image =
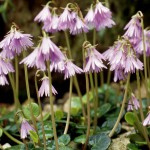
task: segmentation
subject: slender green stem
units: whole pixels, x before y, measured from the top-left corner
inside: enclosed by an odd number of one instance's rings
[[[13,95],[16,109],[16,111],[19,107],[21,110],[21,105],[17,97],[15,86],[14,80],[13,79],[10,73],[8,74],[11,85],[13,91]]]
[[[93,121],[94,127],[94,133],[96,128],[97,122],[97,109],[95,109],[96,107],[96,102],[97,104],[96,100],[97,102],[96,97],[96,92],[94,87],[94,83],[92,73],[89,74],[91,87],[93,95],[94,107],[94,123]]]
[[[28,78],[28,74],[27,67],[24,63],[25,80],[26,87],[28,102],[29,100],[29,106],[31,114],[32,122],[37,133],[38,135],[38,132],[35,118],[33,114],[32,105],[32,103],[30,95],[29,83]],[[25,58],[26,54],[25,55],[25,51],[23,51],[23,58]],[[39,142],[40,144],[40,141]]]
[[[18,61],[18,56],[15,56],[15,74],[16,72],[15,76],[16,75],[15,77],[16,81],[15,79],[16,83],[16,95],[18,100],[19,92],[19,74]]]
[[[47,149],[46,144],[46,139],[44,127],[43,116],[42,112],[42,108],[40,98],[38,93],[38,89],[37,78],[35,74],[35,87],[38,101],[40,111],[41,117],[42,130],[44,145],[44,150],[46,150]]]
[[[72,56],[70,46],[69,38],[66,30],[65,32],[64,30],[65,36],[67,47],[69,53],[69,57],[71,60]]]
[[[87,146],[90,133],[90,107],[89,94],[89,84],[88,75],[89,74],[85,73],[86,84],[86,88],[87,102],[87,126],[86,139],[85,144],[83,148],[83,150],[87,150],[86,149]]]
[[[128,88],[130,80],[130,74],[129,72],[127,79],[126,87],[125,88],[125,92],[122,104],[120,112],[116,122],[113,128],[109,134],[109,137],[112,137],[116,129],[117,128],[122,116],[124,109],[127,98]]]
[[[71,103],[72,91],[73,81],[73,77],[71,77],[70,80],[70,86],[69,90],[70,88],[69,93],[69,109],[67,115],[67,119],[65,128],[64,133],[65,134],[67,134],[69,126],[70,119],[71,113]]]
[[[103,71],[100,72],[100,76],[101,88],[104,84],[104,80]]]
[[[137,69],[136,74],[137,81],[138,91],[138,95],[140,107],[140,114],[141,120],[143,123],[144,119],[143,109],[141,95],[140,81],[139,71]],[[147,142],[149,148],[150,150],[150,142],[148,136],[147,130],[146,127],[143,126],[143,133],[144,137]]]
[[[82,100],[82,96],[81,91],[79,87],[79,84],[77,79],[76,74],[75,74],[73,82],[77,91],[78,96],[79,96],[82,107],[82,112],[85,119],[86,117],[86,115],[84,105]],[[71,52],[69,39],[67,31],[63,32],[65,33],[65,37],[68,51],[69,51],[69,58],[72,59],[72,55]]]
[[[147,81],[148,81],[147,78],[147,69],[146,56],[146,48],[145,41],[144,28],[143,18],[141,19],[142,29],[142,33],[143,47],[144,51],[143,52],[144,66],[145,82],[145,86],[146,85],[145,89],[146,89],[147,100],[147,104],[150,105],[149,98],[148,86]]]
[[[50,103],[51,115],[52,122],[53,132],[55,142],[56,150],[59,150],[58,144],[58,140],[57,136],[56,127],[54,113],[53,103],[52,96],[52,79],[50,69],[50,63],[51,62],[47,61],[47,66],[49,81],[49,92],[50,94],[49,99]]]
[[[79,86],[76,75],[73,77],[75,79],[73,80],[77,91],[78,95],[79,96],[82,108],[82,112],[83,116],[85,119],[86,121],[86,114],[84,106],[82,99],[82,96]]]
[[[23,144],[23,143],[12,136],[0,126],[0,127],[3,131],[4,134],[10,139],[14,142],[18,144]]]
[[[96,29],[93,29],[93,45],[97,44],[96,43]]]
[[[110,67],[108,70],[107,82],[107,86],[111,85],[110,84],[111,74]],[[105,100],[105,104],[107,102],[109,94],[108,89],[106,92],[105,98],[104,102]]]
[[[88,75],[89,74],[85,73],[86,86],[86,90],[87,102],[87,126],[86,139],[83,149],[83,150],[87,150],[86,149],[87,146],[90,133],[90,107],[89,92],[89,82]],[[85,67],[85,61],[84,48],[82,48],[83,59],[83,63]]]
[[[94,133],[96,131],[97,123],[97,115],[98,101],[98,87],[97,74],[98,73],[94,72],[94,76],[95,90],[95,95],[94,108],[95,113],[94,118]]]

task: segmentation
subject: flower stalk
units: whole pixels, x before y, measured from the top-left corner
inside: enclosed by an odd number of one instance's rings
[[[73,77],[70,77],[70,81],[69,94],[69,107],[68,111],[67,116],[66,126],[65,127],[64,134],[67,134],[69,126],[70,119],[71,113],[71,103],[72,91],[73,81]]]
[[[37,77],[37,72],[35,75],[35,87],[38,101],[41,118],[42,130],[44,145],[44,150],[48,149],[46,147],[46,139],[44,127],[43,116],[42,111],[42,107],[39,95],[38,90]]]
[[[56,150],[59,150],[58,144],[58,140],[57,136],[56,127],[54,113],[53,103],[52,96],[52,81],[50,69],[50,61],[46,61],[47,65],[48,74],[49,80],[49,90],[50,96],[49,97],[51,112],[52,125],[53,129],[54,139],[55,142]]]
[[[128,73],[127,81],[125,89],[125,92],[122,104],[120,112],[116,122],[113,128],[109,134],[109,137],[112,137],[114,135],[116,128],[117,128],[122,116],[125,106],[125,105],[127,98],[128,89],[130,81],[130,73]]]

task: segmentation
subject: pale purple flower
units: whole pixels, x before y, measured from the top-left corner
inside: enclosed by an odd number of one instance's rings
[[[0,75],[6,74],[5,75],[9,73],[10,72],[14,72],[14,70],[12,64],[7,60],[0,57]]]
[[[128,24],[125,26],[124,30],[126,30],[125,34],[124,35],[125,37],[129,37],[128,38],[134,45],[138,40],[139,39],[142,37],[142,32],[141,19],[138,13],[133,16],[132,17]]]
[[[33,37],[29,34],[24,34],[19,31],[16,31],[18,30],[14,27],[12,27],[10,31],[0,43],[0,48],[2,48],[5,52],[4,51],[6,58],[11,58],[15,56],[12,56],[12,54],[17,55],[15,54],[19,55],[22,51],[22,50],[26,50],[29,47],[33,46],[33,44],[31,40],[32,40],[31,37]],[[8,54],[6,53],[10,53],[11,54]],[[7,49],[7,52],[6,51]]]
[[[52,33],[53,33],[57,32],[59,28],[58,27],[59,19],[58,15],[54,14],[54,16],[53,14],[51,20],[48,20],[48,19],[45,21],[43,27],[41,28],[47,32]]]
[[[110,61],[115,55],[115,51],[113,46],[111,47],[103,53],[101,54],[105,57],[104,58],[109,60]]]
[[[125,62],[125,66],[124,71],[126,73],[130,72],[134,73],[136,69],[137,70],[143,70],[143,63],[131,53],[129,53],[126,58]]]
[[[143,122],[143,126],[145,126],[150,125],[150,112],[148,112],[148,114],[146,118]]]
[[[28,120],[23,119],[21,125],[21,129],[20,133],[21,139],[24,139],[28,137],[26,136],[30,134],[30,131],[35,131],[33,127],[26,121]]]
[[[103,60],[105,60],[104,56],[97,51],[94,47],[89,47],[91,48],[87,49],[87,51],[86,64],[84,68],[84,72],[95,72],[93,71],[98,72],[100,72],[103,68],[107,68],[103,63],[102,59]]]
[[[92,5],[89,10],[84,19],[87,26],[88,24],[89,28],[93,28],[94,26],[94,13]]]
[[[81,74],[83,71],[83,70],[74,64],[73,65],[72,61],[66,58],[67,59],[63,61],[65,62],[60,62],[59,65],[60,72],[64,73],[64,79],[65,79],[69,78],[73,76],[77,73],[77,74]]]
[[[44,21],[49,20],[50,22],[51,18],[51,14],[49,8],[48,4],[47,6],[46,4],[44,7],[35,18],[34,21],[42,22],[46,22]]]
[[[103,56],[107,59],[108,59],[110,65],[110,69],[111,71],[115,71],[114,74],[114,79],[115,83],[118,79],[120,80],[125,79],[125,78],[129,72],[134,74],[135,70],[142,70],[143,68],[143,64],[138,58],[134,50],[128,40],[122,38],[115,42],[114,46],[110,47],[107,51],[103,53]]]
[[[61,15],[60,15],[58,24],[59,30],[63,30],[63,31],[67,29],[70,29],[70,27],[72,23],[72,16],[70,12],[70,9],[67,7],[66,7]]]
[[[133,93],[131,96],[131,99],[129,99],[128,104],[127,111],[133,111],[134,109],[137,110],[141,107],[140,106],[139,102]],[[133,109],[133,107],[134,107],[134,108]]]
[[[50,96],[49,89],[49,78],[45,76],[45,77],[42,78],[42,83],[40,88],[38,92],[40,97],[42,97],[44,94],[47,98],[48,97]],[[52,92],[55,96],[57,93],[57,92],[53,86],[52,87]]]
[[[4,85],[8,84],[7,85],[9,84],[5,75],[3,74],[1,74],[0,77],[0,85],[4,86]]]
[[[146,55],[149,56],[150,56],[150,30],[144,30],[145,42],[145,47]],[[137,43],[135,47],[134,46],[135,51],[139,54],[143,54],[144,49],[143,46],[143,40],[141,36]]]
[[[127,74],[124,73],[123,69],[118,67],[118,69],[117,67],[114,71],[114,82],[117,82],[117,80],[124,80],[126,78]]]
[[[96,30],[99,30],[106,27],[111,28],[114,24],[115,26],[115,22],[112,20],[112,16],[110,11],[107,7],[103,6],[101,2],[98,2],[95,7],[94,15],[94,19],[93,19],[95,26]]]
[[[23,59],[20,63],[20,64],[24,63],[25,64],[29,67],[32,67],[36,65],[36,59],[38,55],[39,47],[36,47],[33,52]]]
[[[88,27],[79,17],[76,12],[72,12],[71,14],[73,19],[72,23],[70,27],[70,34],[74,35],[79,34],[83,32],[88,32]]]

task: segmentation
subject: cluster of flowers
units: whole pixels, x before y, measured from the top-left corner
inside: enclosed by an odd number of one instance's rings
[[[43,36],[39,43],[30,55],[29,55],[20,62],[21,65],[23,63],[29,67],[35,67],[43,71],[47,70],[46,62],[50,60],[50,67],[49,65],[51,71],[57,71],[64,74],[64,80],[73,76],[77,73],[79,74],[83,72],[89,73],[90,72],[98,72],[107,67],[103,64],[103,60],[108,59],[110,66],[110,70],[115,72],[114,81],[125,79],[126,75],[129,73],[133,73],[137,70],[143,70],[143,64],[138,58],[139,55],[143,53],[144,48],[143,45],[141,19],[141,13],[139,12],[131,18],[130,22],[126,25],[124,29],[126,30],[125,34],[115,42],[113,46],[111,47],[105,52],[101,54],[94,48],[96,47],[91,45],[86,48],[86,59],[85,64],[82,69],[75,65],[72,60],[68,59],[66,55],[62,53],[59,47],[53,43],[50,37],[45,32],[52,33],[59,31],[69,30],[70,34],[74,35],[79,34],[83,32],[88,32],[89,30],[94,28],[98,31],[101,29],[106,27],[111,28],[115,23],[112,19],[112,15],[110,11],[107,7],[103,6],[101,2],[97,1],[95,5],[92,5],[84,19],[78,6],[70,3],[68,4],[61,15],[56,14],[56,8],[51,9],[48,2],[36,17],[35,17],[34,21],[43,22]],[[32,36],[29,34],[24,34],[20,31],[19,31],[15,25],[13,25],[10,31],[0,43],[0,47],[2,50],[0,54],[0,85],[8,84],[8,82],[5,75],[9,73],[14,71],[13,67],[9,60],[11,60],[18,55],[20,55],[22,51],[28,48],[33,46],[32,40]],[[49,96],[49,79],[46,75],[41,79],[42,83],[39,89],[39,96],[42,97],[45,93],[45,96]],[[27,134],[29,134],[29,130],[35,130],[25,121],[22,122],[21,138],[26,138]],[[146,29],[144,31],[146,50],[146,54],[150,56],[150,31]],[[139,104],[137,100],[133,94],[129,104],[128,111],[133,110],[133,105],[135,109],[139,109]],[[58,93],[52,85],[52,91],[54,95]],[[147,125],[146,120],[142,125]]]
[[[64,9],[63,13],[59,16],[56,13],[56,8],[53,8],[50,12],[49,3],[47,3],[40,13],[35,17],[34,21],[42,22],[43,24],[43,28],[41,28],[47,32],[52,33],[59,31],[64,31],[68,29],[70,32],[70,34],[75,35],[84,32],[88,32],[88,30],[94,27],[95,28],[98,30],[99,30],[106,27],[111,27],[116,24],[115,23],[112,19],[112,15],[110,11],[107,7],[103,6],[101,2],[97,1],[97,2],[95,6],[91,5],[91,7],[84,19],[78,6],[71,3],[67,4],[67,5]]]

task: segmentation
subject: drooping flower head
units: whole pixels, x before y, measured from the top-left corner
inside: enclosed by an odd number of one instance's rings
[[[115,42],[114,46],[110,48],[105,52],[103,54],[108,60],[110,65],[110,69],[111,71],[115,71],[115,75],[114,79],[115,83],[118,79],[124,79],[125,76],[130,72],[130,73],[134,73],[136,69],[138,70],[142,70],[143,68],[143,64],[138,58],[136,55],[136,53],[131,44],[128,40],[124,38],[120,38],[117,42]],[[122,72],[123,74],[122,76],[121,74]],[[120,75],[120,78],[119,76]]]
[[[141,12],[137,12],[136,14],[132,16],[131,20],[129,22],[124,28],[124,30],[126,30],[125,34],[123,35],[128,38],[132,44],[136,44],[138,41],[142,36],[142,30],[141,19],[143,16],[142,17]]]
[[[31,67],[35,66],[39,69],[45,71],[43,70],[47,70],[46,69],[45,61],[48,61],[48,59],[51,63],[51,68],[50,66],[51,71],[54,70],[58,70],[59,64],[59,63],[65,59],[65,57],[59,48],[51,41],[50,37],[48,37],[44,32],[44,37],[42,37],[40,42],[38,46],[34,49],[34,51],[20,62],[20,63],[24,63],[25,64],[29,67]]]
[[[51,16],[52,18],[49,8],[49,1],[44,7],[38,14],[34,19],[34,21],[43,22],[43,23],[48,20],[51,21]]]
[[[106,27],[111,28],[114,24],[115,26],[115,23],[112,19],[112,14],[108,7],[103,6],[101,2],[97,1],[94,12],[94,17],[93,19],[94,25],[97,31]]]
[[[3,86],[7,84],[8,85],[9,84],[7,80],[6,75],[2,74],[0,76],[0,85],[2,85]]]
[[[86,26],[87,24],[90,29],[91,29],[95,27],[94,22],[94,16],[93,5],[91,5],[90,9],[89,9],[87,14],[86,15],[84,19],[86,24]]]
[[[140,106],[139,102],[133,93],[132,93],[131,97],[128,102],[127,112],[128,111],[133,111],[134,109],[137,110],[141,107]]]
[[[33,127],[29,124],[27,120],[23,119],[21,124],[21,128],[20,135],[21,139],[24,139],[28,137],[26,136],[30,134],[30,131],[35,131]]]
[[[83,32],[88,32],[89,28],[88,30],[88,27],[78,15],[76,12],[72,12],[71,14],[73,19],[71,20],[73,20],[71,25],[70,28],[70,34],[74,35],[79,34]]]
[[[12,65],[9,61],[8,59],[3,59],[0,55],[0,85],[5,86],[3,85],[8,84],[8,82],[6,76],[8,73],[13,72],[14,72],[14,69]]]
[[[143,126],[145,126],[150,125],[150,112],[148,112],[147,116],[143,122]]]
[[[150,56],[150,30],[144,29],[144,33],[145,43],[145,47],[146,55],[149,56]],[[139,54],[143,54],[144,49],[143,44],[143,40],[142,36],[141,36],[138,41],[134,47],[135,51]]]
[[[0,43],[0,48],[2,48],[2,52],[1,53],[3,57],[11,59],[14,58],[15,55],[19,55],[22,51],[22,50],[26,50],[29,47],[33,46],[33,44],[31,40],[32,40],[31,37],[33,37],[29,34],[25,34],[21,33],[22,32],[18,30],[16,26],[17,25],[12,25],[11,29],[5,37]]]
[[[48,97],[50,96],[49,89],[49,78],[46,76],[45,76],[41,79],[42,83],[41,86],[38,92],[40,97],[42,97],[44,94],[47,98]],[[55,96],[57,93],[57,92],[53,86],[52,87],[52,92]]]
[[[51,19],[48,19],[43,22],[44,24],[42,28],[43,30],[50,33],[54,33],[58,31],[59,29],[58,25],[59,27],[59,17],[56,13],[56,9],[55,6],[52,10]]]
[[[60,16],[59,21],[58,25],[59,23],[59,30],[61,30],[66,31],[64,30],[69,29],[70,33],[70,34],[74,35],[79,34],[83,32],[88,32],[88,27],[85,23],[81,12],[79,6],[78,8],[77,4],[70,3],[68,4],[67,5],[62,14]]]
[[[61,15],[60,15],[58,24],[59,30],[61,30],[65,31],[66,29],[70,29],[71,25],[73,21],[72,14],[71,16],[71,11],[69,7],[69,6],[68,4]]]
[[[85,58],[86,60],[84,68],[84,72],[89,72],[87,73],[92,72],[98,72],[102,71],[103,68],[107,68],[103,63],[102,59],[103,60],[105,60],[104,56],[98,52],[95,48],[95,46],[93,46],[90,44],[88,44],[88,46],[84,48],[87,50],[86,53],[86,58]],[[86,42],[88,43],[90,42]]]

